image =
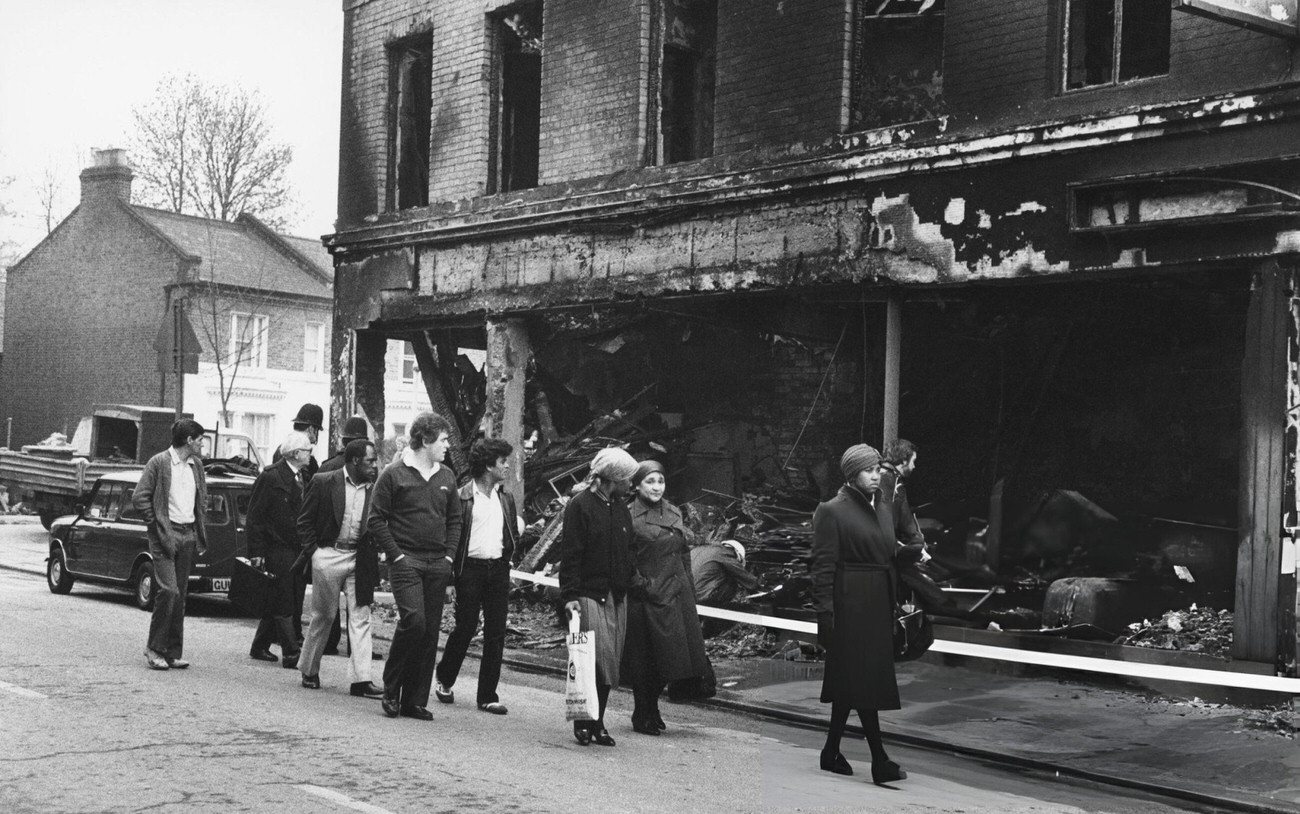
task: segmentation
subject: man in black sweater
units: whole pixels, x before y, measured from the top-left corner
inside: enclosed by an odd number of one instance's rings
[[[449,446],[450,424],[437,413],[428,412],[419,414],[411,424],[408,449],[381,473],[374,487],[368,523],[375,545],[385,554],[389,567],[389,576],[399,616],[384,673],[383,711],[390,717],[404,716],[429,721],[433,716],[426,708],[432,684],[443,607],[461,535],[461,507],[454,473],[442,464]]]

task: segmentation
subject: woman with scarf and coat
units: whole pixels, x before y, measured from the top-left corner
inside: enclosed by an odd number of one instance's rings
[[[818,640],[828,652],[820,701],[833,704],[826,743],[820,755],[820,769],[849,776],[853,768],[839,751],[849,712],[857,710],[871,752],[873,782],[880,784],[905,779],[907,774],[885,753],[877,711],[900,709],[893,657],[894,562],[919,560],[921,546],[897,546],[892,509],[887,497],[880,494],[881,460],[879,452],[864,443],[849,448],[842,456],[841,469],[846,482],[834,498],[819,505],[814,514],[811,564],[812,588],[818,614]]]
[[[663,498],[666,485],[663,466],[655,460],[642,461],[632,480],[635,496],[629,507],[634,533],[632,548],[636,570],[644,580],[644,588],[631,593],[628,604],[627,635],[621,669],[632,685],[634,697],[633,730],[642,734],[656,736],[666,728],[658,707],[659,697],[669,682],[704,676],[709,668],[696,607],[690,564],[689,536],[679,509]]]

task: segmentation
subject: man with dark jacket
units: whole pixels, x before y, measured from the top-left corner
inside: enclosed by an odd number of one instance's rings
[[[317,472],[322,473],[343,469],[345,465],[345,450],[350,443],[357,440],[368,440],[369,424],[363,416],[353,416],[346,422],[342,432],[339,452],[321,464]],[[338,646],[342,633],[341,614],[346,613],[341,609],[329,631],[329,635],[325,643],[324,655],[338,655]],[[312,567],[307,563],[307,568]]]
[[[511,558],[519,537],[519,523],[513,495],[500,487],[509,474],[509,457],[513,451],[512,445],[501,439],[479,439],[468,454],[471,479],[460,491],[462,514],[461,540],[455,564],[455,626],[446,643],[442,659],[436,669],[435,695],[442,704],[454,702],[453,688],[469,645],[477,629],[481,609],[483,620],[483,641],[476,700],[478,709],[502,716],[508,712],[496,693],[501,671],[507,622]]]
[[[273,576],[272,586],[273,600],[258,627],[249,654],[257,660],[276,661],[268,647],[276,640],[280,645],[283,668],[297,668],[300,646],[293,626],[293,616],[301,613],[301,598],[305,590],[305,580],[301,569],[294,566],[301,552],[297,525],[308,481],[306,468],[313,446],[307,433],[295,431],[290,433],[280,447],[281,459],[260,473],[253,485],[247,515],[248,554],[253,564],[259,567],[265,564],[267,572]]]
[[[145,656],[150,668],[157,670],[186,669],[190,664],[182,658],[184,617],[190,571],[195,557],[207,552],[204,519],[207,504],[206,483],[201,458],[204,429],[192,419],[181,419],[172,425],[172,447],[155,455],[147,462],[133,493],[132,505],[145,519],[156,590]]]
[[[303,688],[320,688],[319,665],[330,627],[336,628],[340,590],[346,592],[349,623],[349,681],[351,695],[378,698],[383,692],[371,683],[371,654],[370,605],[378,578],[377,556],[366,525],[366,516],[370,501],[370,488],[375,476],[377,458],[374,445],[363,439],[351,441],[345,449],[345,468],[317,473],[308,491],[298,521],[298,535],[305,555],[311,563],[313,576],[312,615],[299,663]]]
[[[387,558],[390,580],[399,616],[384,673],[383,712],[390,717],[401,715],[427,721],[433,717],[426,707],[432,684],[442,612],[461,535],[461,507],[454,473],[442,464],[449,446],[450,424],[435,412],[420,413],[411,424],[409,447],[380,474],[373,490],[368,526],[377,545]]]

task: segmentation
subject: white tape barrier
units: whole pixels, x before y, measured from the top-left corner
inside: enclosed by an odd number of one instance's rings
[[[1040,666],[1103,673],[1108,675],[1276,692],[1300,696],[1300,679],[1216,670],[1122,661],[1100,658],[1030,651],[1013,648],[937,639],[929,650],[935,652]],[[818,629],[815,622],[804,621],[697,605],[697,613],[702,616],[814,635]],[[511,577],[557,588],[558,579],[512,570]]]

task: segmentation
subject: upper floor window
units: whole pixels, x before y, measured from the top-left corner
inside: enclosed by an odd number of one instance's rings
[[[432,70],[432,34],[426,34],[390,45],[390,110],[391,114],[389,162],[390,170],[389,186],[390,206],[399,209],[427,206],[429,201],[430,151],[432,103],[431,94]]]
[[[1070,90],[1109,85],[1168,74],[1170,61],[1171,3],[1167,0],[1069,0],[1066,20],[1065,89]]]
[[[419,375],[419,370],[413,345],[410,341],[404,341],[403,345],[401,359],[401,381],[404,383],[415,383]]]
[[[660,106],[659,161],[666,164],[707,157],[713,154],[713,134],[717,13],[716,0],[663,0],[663,46],[660,75]]]
[[[943,60],[945,0],[859,0],[853,49],[852,100],[849,126],[851,130],[865,130],[936,118],[945,112],[943,89]]]
[[[264,315],[241,313],[232,313],[229,341],[229,357],[233,365],[245,365],[264,370],[267,366],[268,318]]]
[[[325,372],[325,345],[326,339],[324,323],[306,322],[304,332],[304,372],[316,374]]]
[[[542,36],[543,5],[539,0],[525,0],[491,16],[490,22],[495,44],[494,106],[495,178],[489,187],[499,192],[531,188],[538,185],[540,138]]]

